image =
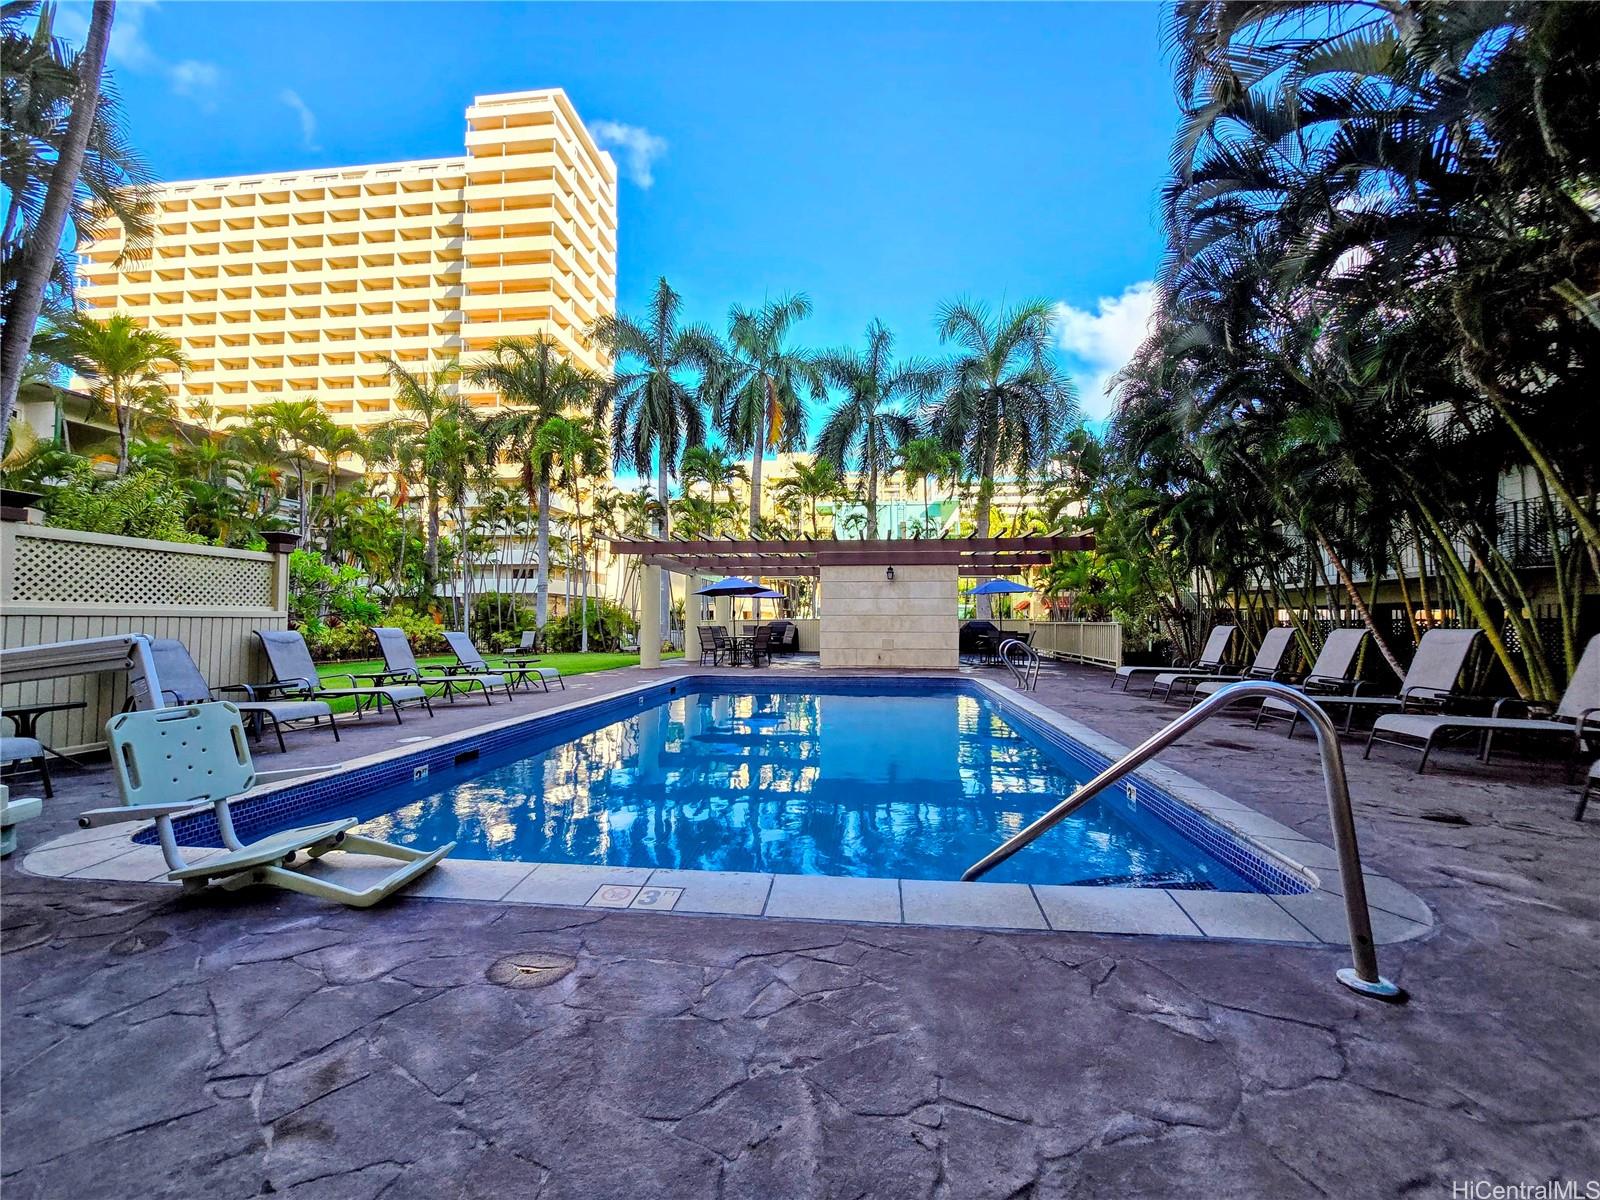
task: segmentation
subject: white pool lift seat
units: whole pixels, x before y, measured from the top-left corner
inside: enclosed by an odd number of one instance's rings
[[[120,714],[106,723],[112,762],[124,804],[82,813],[79,824],[86,828],[115,822],[153,819],[169,872],[167,878],[195,891],[215,883],[229,890],[259,883],[357,907],[370,907],[429,871],[454,848],[454,841],[427,853],[349,833],[359,820],[350,817],[282,831],[248,844],[239,840],[232,821],[231,801],[261,782],[305,772],[255,772],[240,713],[231,702],[214,702],[161,710]],[[322,875],[315,876],[289,866],[300,851],[317,860],[333,849],[399,860],[406,864],[363,889],[347,888]],[[172,818],[204,812],[208,806],[213,810],[225,852],[190,864],[179,850]]]

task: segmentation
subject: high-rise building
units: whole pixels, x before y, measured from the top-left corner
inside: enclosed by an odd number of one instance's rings
[[[80,300],[97,316],[119,311],[176,339],[190,361],[190,371],[164,379],[183,417],[209,405],[224,419],[246,417],[252,407],[278,399],[314,398],[337,423],[360,426],[389,419],[394,391],[385,369],[389,357],[415,371],[479,357],[501,338],[549,335],[572,362],[598,372],[608,361],[586,333],[596,318],[615,307],[617,211],[615,163],[594,141],[563,90],[547,89],[477,97],[467,112],[464,156],[175,182],[161,186],[155,198],[157,231],[149,252],[118,264],[124,237],[118,227],[80,249]],[[476,405],[494,407],[501,398],[463,381],[460,391]]]

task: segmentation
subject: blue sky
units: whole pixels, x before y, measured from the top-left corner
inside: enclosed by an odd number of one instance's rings
[[[874,315],[896,330],[903,353],[937,353],[933,314],[939,302],[960,296],[1001,304],[1039,296],[1061,305],[1062,363],[1078,378],[1091,419],[1106,410],[1098,389],[1141,336],[1161,246],[1155,204],[1177,111],[1159,41],[1163,10],[1148,4],[966,5],[573,5],[433,3],[277,4],[121,0],[111,60],[140,146],[163,179],[459,154],[466,107],[476,93],[563,86],[587,122],[607,137],[624,173],[620,204],[620,298],[624,311],[636,311],[663,273],[684,296],[691,317],[722,325],[730,304],[803,289],[816,313],[799,331],[808,346],[855,344]],[[63,5],[62,32],[82,29],[86,5]]]

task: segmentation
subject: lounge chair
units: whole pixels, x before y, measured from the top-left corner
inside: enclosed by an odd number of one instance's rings
[[[1246,680],[1279,680],[1288,673],[1284,665],[1293,647],[1294,629],[1276,626],[1266,632],[1251,666],[1242,672],[1199,675],[1188,672],[1169,672],[1156,676],[1152,683],[1150,695],[1165,700],[1180,699],[1187,695],[1196,698],[1228,683]],[[1206,693],[1198,693],[1201,684],[1207,685]]]
[[[1580,795],[1572,817],[1576,821],[1583,820],[1586,807],[1591,798],[1600,793],[1600,759],[1590,764],[1585,786]]]
[[[44,746],[36,737],[0,736],[0,770],[6,779],[14,779],[28,773],[36,775],[46,798],[53,798],[53,788]]]
[[[176,639],[150,639],[150,650],[164,706],[182,706],[217,701],[216,691],[238,691],[254,696],[255,685],[242,684],[212,689],[184,643]],[[326,720],[337,742],[340,735],[330,707],[325,701],[310,699],[284,699],[280,700],[234,702],[235,706],[248,721],[258,736],[266,724],[270,723],[281,751],[285,749],[283,730],[285,725],[296,726],[308,722],[314,727]]]
[[[1368,636],[1368,630],[1355,628],[1330,630],[1309,673],[1294,686],[1314,698],[1319,695],[1359,694],[1362,686],[1354,677],[1360,652]],[[1270,711],[1259,704],[1253,727],[1258,728],[1263,720],[1285,719],[1297,724],[1300,711],[1281,704]],[[1204,695],[1226,684],[1209,685],[1203,684],[1196,691]]]
[[[1402,713],[1380,716],[1370,733],[1365,752],[1368,757],[1375,742],[1422,751],[1417,772],[1422,774],[1438,737],[1449,732],[1479,733],[1479,755],[1484,764],[1490,762],[1495,734],[1553,735],[1571,740],[1575,756],[1580,754],[1586,741],[1600,738],[1600,635],[1590,640],[1559,704],[1548,717],[1533,717],[1532,706],[1516,698],[1497,701],[1491,716],[1483,717]],[[1522,706],[1530,715],[1516,719],[1502,714],[1511,706]]]
[[[446,672],[438,675],[424,676],[404,631],[396,627],[372,627],[385,665],[384,670],[357,677],[370,678],[383,686],[395,683],[439,687],[446,699],[453,703],[456,694],[468,694],[475,689],[479,690],[488,705],[493,705],[491,689],[503,689],[508,699],[512,698],[510,681],[505,674],[493,673]]]
[[[16,849],[16,825],[39,816],[42,810],[42,801],[35,797],[11,799],[8,786],[0,783],[0,858],[6,857]]]
[[[503,660],[503,665],[489,666],[466,632],[452,631],[444,635],[462,671],[484,678],[490,678],[497,674],[503,674],[511,678],[506,692],[510,695],[511,685],[520,684],[531,687],[530,682],[536,678],[547,693],[549,689],[549,680],[559,681],[565,691],[565,684],[559,669],[534,665],[532,661],[519,658]]]
[[[1414,707],[1440,707],[1451,698],[1460,696],[1457,686],[1459,678],[1481,635],[1479,630],[1453,629],[1432,629],[1424,634],[1401,685],[1400,694],[1393,696],[1363,695],[1354,687],[1349,693],[1320,693],[1312,695],[1320,706],[1344,711],[1343,732],[1349,733],[1357,711],[1369,711],[1380,714],[1388,710],[1410,711]],[[1289,736],[1293,738],[1299,719],[1298,711],[1280,701],[1269,698],[1262,704],[1261,713],[1291,715]]]
[[[421,685],[324,687],[302,634],[297,630],[256,630],[274,677],[273,683],[252,685],[253,692],[278,692],[289,698],[323,700],[348,697],[355,698],[355,710],[359,719],[369,708],[380,713],[386,703],[390,706],[397,723],[403,723],[400,710],[407,704],[420,705],[432,716],[431,702]],[[329,678],[345,678],[353,681],[366,677],[347,672],[330,673]]]
[[[186,890],[199,890],[214,883],[228,889],[261,883],[357,907],[368,907],[424,874],[454,848],[454,841],[427,853],[349,833],[359,821],[352,817],[286,830],[246,845],[235,834],[230,801],[271,776],[293,775],[300,772],[276,772],[259,775],[255,772],[238,707],[224,701],[120,714],[107,723],[107,735],[123,805],[83,813],[78,820],[84,828],[131,820],[154,820],[170,880],[182,883]],[[289,867],[301,850],[316,860],[334,849],[400,860],[405,865],[360,891]],[[203,813],[208,806],[214,813],[225,851],[191,865],[182,856],[172,823],[174,816]]]
[[[1165,674],[1194,674],[1202,677],[1216,675],[1226,667],[1228,648],[1236,630],[1233,625],[1218,625],[1211,630],[1198,660],[1190,666],[1126,666],[1118,668],[1112,680],[1112,691],[1121,680],[1125,692],[1130,690],[1133,679],[1150,676],[1152,680]]]

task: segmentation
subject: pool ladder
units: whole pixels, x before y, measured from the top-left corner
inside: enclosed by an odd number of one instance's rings
[[[1001,643],[998,652],[1002,662],[1010,669],[1020,690],[1036,690],[1041,660],[1038,652],[1028,642],[1015,638],[1008,638]]]
[[[1277,700],[1297,710],[1316,733],[1345,906],[1347,928],[1353,966],[1337,970],[1338,982],[1363,995],[1388,1000],[1404,1000],[1405,992],[1379,973],[1346,773],[1336,727],[1324,710],[1305,694],[1285,684],[1265,681],[1243,681],[1221,688],[1138,746],[962,873],[963,882],[976,880],[1026,847],[1097,796],[1104,789],[1120,781],[1193,729],[1224,709],[1248,699]]]

